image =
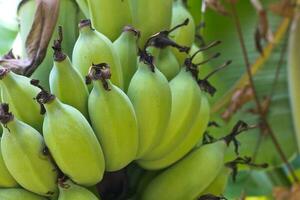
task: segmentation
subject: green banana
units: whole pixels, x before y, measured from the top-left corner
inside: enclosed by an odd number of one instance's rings
[[[172,101],[171,96],[171,91],[167,80],[163,74],[151,63],[147,62],[153,58],[145,52],[140,52],[140,60],[138,65],[138,69],[134,75],[130,83],[128,90],[128,95],[134,107],[136,114],[139,127],[139,145],[137,157],[140,158],[145,154],[151,152],[156,145],[160,143],[160,140],[166,128],[170,115]]]
[[[72,59],[73,63],[73,66],[77,68],[81,75],[84,77],[88,74],[89,67],[94,63],[108,63],[111,69],[112,77],[112,82],[119,87],[123,89],[123,79],[122,70],[121,66],[120,59],[117,54],[113,47],[112,42],[104,35],[100,33],[93,29],[92,29],[90,20],[82,20],[79,25],[80,29],[80,35],[74,47]]]
[[[102,33],[108,37],[112,42],[122,33],[122,28],[126,25],[131,25],[132,21],[132,17],[130,7],[130,0],[87,0],[92,23],[96,30]]]
[[[1,98],[2,102],[6,102],[10,104],[10,109],[18,119],[28,124],[36,129],[40,131],[42,130],[43,117],[40,113],[40,109],[38,104],[36,104],[33,98],[35,97],[39,90],[31,85],[30,84],[30,79],[24,76],[18,75],[9,70],[10,69],[2,68],[0,70],[0,74]]]
[[[297,14],[294,18],[290,33],[289,44],[288,65],[287,69],[288,73],[288,79],[289,91],[291,107],[291,111],[293,116],[293,122],[295,130],[298,147],[299,150],[300,148],[300,96],[299,87],[300,81],[299,77],[300,73],[300,66],[299,68],[300,58],[299,54],[300,48],[299,40],[300,38],[300,18],[299,9],[297,13]]]
[[[170,85],[172,96],[172,105],[170,119],[166,130],[155,149],[144,155],[138,163],[142,166],[145,166],[142,164],[144,160],[149,161],[149,160],[153,161],[161,158],[177,147],[180,142],[184,139],[186,133],[189,129],[190,125],[194,123],[199,110],[201,106],[201,91],[198,85],[196,80],[192,74],[188,66],[182,68],[179,74],[175,78],[171,80]]]
[[[88,104],[89,112],[92,125],[103,149],[105,160],[105,167],[106,171],[116,171],[122,169],[135,159],[137,153],[138,143],[138,126],[136,117],[133,106],[125,93],[120,89],[111,83],[109,79],[111,75],[110,73],[109,66],[105,63],[92,66],[88,78],[94,81],[94,86],[89,97]]]
[[[0,187],[5,188],[10,188],[18,186],[18,183],[16,181],[9,172],[4,162],[1,149],[1,142],[0,145]]]
[[[180,66],[177,60],[170,47],[166,47],[168,48],[160,49],[156,49],[152,48],[149,50],[150,52],[154,57],[155,58],[154,61],[155,66],[164,74],[169,81],[173,79],[179,72],[180,70]]]
[[[57,25],[60,25],[64,27],[65,33],[68,37],[66,37],[63,46],[69,56],[72,54],[72,50],[78,35],[77,25],[78,21],[78,13],[79,9],[75,1],[71,0],[60,0],[59,16],[58,17]],[[20,37],[22,42],[22,46],[23,52],[22,57],[26,58],[28,56],[26,53],[26,41],[32,25],[34,19],[34,15],[36,10],[36,0],[23,0],[18,8],[19,29]],[[41,80],[41,83],[44,87],[49,88],[49,74],[51,70],[52,62],[53,64],[51,47],[49,46],[45,57],[43,61],[37,69],[32,75],[31,77],[37,79]],[[57,30],[55,30],[51,40],[49,44],[53,42],[54,38],[58,38],[56,34]]]
[[[122,68],[124,85],[124,91],[127,91],[130,82],[132,77],[136,71],[137,69],[137,49],[138,51],[137,42],[137,37],[138,39],[140,33],[132,27],[128,26],[124,26],[123,33],[114,41],[113,46],[115,50],[118,54],[120,59]]]
[[[57,188],[56,184],[57,178],[57,171],[55,167],[52,163],[49,156],[42,153],[45,148],[44,140],[40,133],[33,128],[15,118],[12,113],[9,112],[8,104],[1,104],[0,109],[0,118],[3,128],[3,133],[1,141],[1,149],[4,161],[9,171],[14,178],[21,186],[34,193],[45,196],[51,196],[56,192]]]
[[[35,79],[30,82],[42,90],[36,97],[37,102],[42,106],[45,116],[43,126],[43,132],[46,144],[50,151],[52,156],[56,162],[61,171],[77,183],[87,186],[91,186],[96,184],[102,179],[104,171],[104,159],[101,147],[90,125],[83,115],[76,109],[71,106],[64,104],[57,98],[43,89]]]
[[[203,135],[208,124],[209,119],[210,115],[210,106],[208,100],[206,96],[203,96],[201,102],[200,110],[195,118],[195,120],[191,125],[190,129],[185,133],[186,135],[177,146],[175,146],[173,150],[161,158],[156,160],[144,161],[140,161],[139,164],[144,168],[153,170],[154,169],[160,169],[165,168],[171,165],[179,160],[187,154],[197,143],[197,141],[199,141]]]
[[[172,8],[173,0],[163,0],[165,1],[157,0],[131,0],[131,7],[133,15],[133,23],[134,27],[141,31],[141,37],[139,42],[140,42],[141,47],[145,44],[148,38],[152,35],[158,32],[169,29],[169,28],[171,24],[172,12]]]
[[[210,184],[199,196],[207,194],[217,195],[215,196],[223,195],[225,191],[227,184],[229,178],[232,171],[231,169],[226,166],[223,166],[222,170],[220,170],[220,171],[216,177]]]
[[[192,16],[189,12],[184,6],[182,2],[179,0],[176,1],[173,6],[172,20],[172,24],[171,26],[173,27],[180,23],[186,19],[189,19],[189,23],[185,26],[172,32],[169,37],[177,43],[184,46],[191,47],[194,41],[195,31],[195,23]],[[181,52],[176,49],[172,48],[172,50],[178,61],[181,66],[187,56],[187,54]]]
[[[75,67],[73,67],[71,62],[68,56],[63,53],[61,45],[62,39],[63,38],[59,38],[61,39],[55,40],[53,48],[54,50],[54,64],[52,69],[50,73],[49,82],[50,88],[52,93],[58,97],[63,103],[70,105],[77,109],[88,119],[88,110],[87,106],[89,93],[86,85],[82,77]]]
[[[222,196],[225,192],[229,177],[232,175],[233,181],[235,181],[237,173],[238,173],[238,165],[242,164],[243,165],[254,167],[263,168],[267,168],[269,164],[264,163],[262,164],[258,164],[252,163],[252,158],[248,157],[237,157],[236,159],[230,162],[225,163],[220,171],[216,177],[209,185],[205,190],[201,191],[200,195],[196,197],[206,196],[204,195]],[[195,200],[197,199],[199,198],[195,198]]]
[[[194,199],[198,195],[200,191],[204,190],[215,178],[218,174],[222,167],[224,163],[224,153],[227,147],[226,142],[222,140],[214,143],[205,145],[193,151],[180,161],[160,174],[151,181],[145,190],[142,196],[141,200],[153,200],[157,199],[162,200],[171,200]]]
[[[47,198],[40,196],[36,194],[30,192],[24,189],[20,188],[9,188],[5,189],[1,188],[0,191],[0,199],[3,200],[47,200]]]
[[[193,63],[199,63],[203,61],[204,59],[203,53],[202,52],[198,52],[200,48],[194,43],[193,43],[191,47],[189,52],[189,56],[193,56],[195,54],[194,58],[193,59]]]
[[[74,184],[72,181],[68,180],[67,181],[59,183],[59,195],[58,200],[101,200],[91,192],[87,189],[81,186]]]

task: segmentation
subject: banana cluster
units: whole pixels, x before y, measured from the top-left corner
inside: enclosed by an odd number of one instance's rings
[[[194,44],[195,24],[192,17],[181,0],[76,0],[84,16],[91,18],[80,21],[78,30],[79,34],[76,42],[72,43],[72,39],[77,33],[70,29],[75,28],[66,19],[78,9],[74,2],[69,0],[61,0],[60,22],[64,22],[64,42],[61,27],[56,28],[59,33],[53,41],[52,52],[49,47],[46,59],[31,78],[19,75],[6,68],[0,68],[0,82],[1,94],[0,119],[3,129],[0,152],[0,200],[43,200],[47,199],[60,200],[96,200],[101,198],[94,187],[103,180],[104,172],[114,172],[126,169],[130,180],[135,179],[132,184],[134,188],[133,194],[127,195],[123,199],[150,200],[193,200],[203,195],[208,194],[220,196],[224,192],[230,170],[224,166],[224,155],[230,141],[221,140],[214,143],[196,147],[207,128],[210,116],[210,106],[208,97],[203,90],[203,81],[199,80],[197,63],[203,61],[200,49]],[[31,20],[34,1],[27,1],[19,9],[19,14],[22,18],[20,30],[25,39],[30,25],[24,19]],[[49,58],[53,64],[49,67]]]

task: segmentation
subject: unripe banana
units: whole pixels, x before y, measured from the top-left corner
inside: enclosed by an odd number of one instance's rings
[[[166,130],[155,149],[144,155],[139,163],[143,163],[144,160],[156,160],[161,158],[177,147],[179,143],[183,140],[190,126],[195,122],[197,114],[200,109],[201,103],[201,92],[198,85],[196,80],[193,76],[191,72],[185,67],[183,67],[178,75],[170,82],[170,86],[172,95],[172,106],[170,120]]]
[[[113,47],[112,42],[104,35],[100,33],[93,29],[92,29],[90,20],[82,20],[79,25],[80,29],[80,35],[74,47],[72,56],[73,66],[77,68],[83,78],[88,74],[89,68],[93,63],[108,63],[111,69],[112,75],[112,82],[119,87],[123,89],[123,79],[122,70],[121,66],[120,59],[117,54]]]
[[[52,156],[56,162],[61,171],[77,183],[87,186],[95,185],[97,183],[102,179],[104,171],[104,159],[101,147],[90,125],[83,115],[76,109],[71,106],[64,104],[57,98],[40,87],[37,81],[33,80],[31,83],[39,87],[43,90],[38,94],[36,98],[39,103],[44,106],[46,112],[43,125],[43,132],[46,144],[50,151]]]
[[[130,83],[128,91],[128,95],[134,107],[136,113],[139,129],[139,146],[137,158],[141,157],[145,154],[151,152],[156,145],[159,144],[165,130],[170,117],[171,105],[172,104],[171,97],[171,91],[167,80],[163,74],[159,70],[153,66],[153,63],[147,63],[148,58],[145,58],[141,56],[137,71],[134,75]]]
[[[173,200],[194,199],[198,195],[200,191],[204,190],[215,178],[218,174],[222,167],[224,163],[224,154],[227,146],[224,141],[219,141],[212,144],[205,145],[195,150],[188,155],[183,159],[154,178],[147,187],[144,192],[141,199],[144,200]]]
[[[75,67],[73,67],[71,62],[68,56],[63,53],[61,47],[61,40],[56,40],[54,44],[54,64],[52,69],[50,73],[49,81],[51,92],[55,95],[64,103],[72,106],[77,109],[88,119],[88,110],[87,106],[89,93],[86,85],[82,77]]]
[[[35,102],[33,98],[35,97],[39,90],[30,84],[30,79],[24,76],[18,75],[5,68],[0,68],[0,74],[1,96],[2,102],[6,102],[10,104],[10,109],[18,119],[28,124],[36,129],[40,131],[42,130],[43,117],[40,113],[40,109],[39,105]]]
[[[191,56],[195,54],[195,56],[193,58],[193,63],[199,63],[203,61],[204,59],[203,53],[202,52],[198,52],[199,50],[199,48],[194,42],[191,47],[189,52],[189,56]],[[197,52],[199,53],[196,53]]]
[[[138,39],[140,33],[132,27],[128,26],[127,26],[123,28],[123,33],[114,41],[113,45],[116,52],[117,52],[120,59],[122,68],[124,85],[124,91],[127,91],[130,82],[132,77],[136,71],[137,69],[137,49],[138,51],[137,44],[137,37]]]
[[[18,184],[9,172],[4,162],[1,150],[1,142],[0,144],[0,187],[5,188],[10,188],[18,186]]]
[[[197,143],[200,140],[204,133],[208,123],[210,115],[210,106],[207,97],[203,95],[201,102],[200,110],[199,111],[196,117],[194,122],[189,126],[191,126],[189,130],[185,133],[186,135],[177,146],[174,147],[171,152],[168,153],[160,159],[147,161],[143,160],[139,161],[139,164],[144,168],[154,170],[165,168],[171,165],[179,160],[187,154]]]
[[[60,0],[59,14],[57,22],[57,25],[60,25],[64,27],[65,33],[68,37],[66,37],[63,47],[66,51],[68,55],[71,55],[74,44],[78,35],[77,25],[78,21],[78,13],[79,9],[75,1],[71,0]],[[20,30],[19,30],[22,43],[23,53],[22,57],[26,58],[28,56],[25,49],[26,45],[25,44],[33,22],[36,9],[36,1],[32,0],[28,0],[26,1],[22,1],[18,8],[18,14],[19,24]],[[51,70],[52,62],[53,64],[51,47],[49,46],[45,57],[43,61],[37,69],[33,74],[32,77],[41,80],[41,84],[45,87],[49,88],[49,74]],[[57,38],[56,31],[55,31],[49,44],[51,44],[54,38]]]
[[[140,45],[143,46],[148,38],[152,35],[160,31],[169,29],[169,28],[171,24],[172,12],[172,8],[173,0],[150,0],[152,1],[146,0],[131,0],[133,16],[133,21],[134,27],[141,31],[141,34]]]
[[[109,79],[111,75],[107,64],[103,63],[101,64],[92,66],[88,77],[94,81],[94,87],[89,97],[88,104],[89,112],[92,125],[103,149],[105,160],[105,167],[106,171],[116,171],[122,169],[135,159],[137,153],[138,143],[138,126],[136,117],[133,106],[126,94],[120,89],[111,83]]]
[[[1,149],[4,161],[10,173],[19,184],[26,189],[37,194],[45,196],[51,196],[56,192],[57,188],[56,184],[57,178],[57,171],[55,167],[52,163],[49,156],[42,153],[45,148],[44,140],[40,133],[33,128],[15,118],[9,111],[8,104],[1,104],[0,108],[1,122],[3,126],[3,133],[1,141]]]
[[[291,106],[291,110],[293,117],[293,122],[297,139],[298,149],[300,149],[300,91],[299,93],[300,79],[299,77],[300,73],[300,58],[299,54],[300,48],[300,41],[299,43],[300,37],[300,12],[298,8],[297,12],[298,11],[295,17],[294,18],[291,28],[289,42],[288,66],[287,68],[288,72],[288,79],[290,100]]]
[[[122,28],[126,25],[132,25],[132,17],[130,7],[130,0],[87,0],[92,23],[96,30],[102,33],[108,37],[112,42],[122,33]]]
[[[207,194],[212,194],[218,196],[223,195],[225,191],[229,177],[230,177],[230,172],[231,174],[232,170],[226,166],[223,166],[222,171],[221,169],[219,173],[216,177],[212,182],[199,196]]]
[[[36,194],[30,192],[24,189],[20,188],[9,188],[5,189],[1,188],[0,191],[0,199],[3,200],[47,200],[47,198],[40,196]]]
[[[176,43],[181,45],[184,46],[191,47],[194,41],[195,33],[195,23],[192,16],[191,15],[188,10],[184,7],[183,3],[179,0],[178,1],[174,3],[173,7],[172,20],[172,27],[176,26],[176,25],[181,23],[183,21],[188,18],[190,20],[189,21],[188,25],[174,31],[170,34],[170,38],[172,38]],[[172,48],[172,50],[178,61],[180,65],[182,65],[184,61],[184,60],[187,56],[188,55],[182,52],[181,52],[176,49]]]
[[[173,79],[179,72],[180,71],[180,67],[178,62],[170,47],[166,47],[168,48],[160,49],[153,49],[153,48],[149,51],[153,54],[154,58],[154,63],[157,68],[164,74],[169,81]]]
[[[74,184],[72,181],[68,180],[66,182],[62,183],[59,184],[59,195],[58,200],[99,200],[94,194],[87,189],[81,186]]]

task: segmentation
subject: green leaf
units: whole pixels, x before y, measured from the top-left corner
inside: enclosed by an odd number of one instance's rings
[[[8,52],[12,47],[12,45],[14,41],[17,34],[17,31],[12,29],[6,28],[8,27],[3,26],[3,24],[0,24],[0,55],[2,55]]]
[[[229,59],[233,61],[231,66],[214,76],[211,81],[218,90],[216,95],[212,99],[213,107],[228,98],[228,92],[241,85],[236,85],[242,76],[245,76],[246,70],[241,48],[234,22],[232,17],[226,17],[216,13],[214,11],[208,10],[205,17],[206,28],[204,30],[204,38],[207,42],[217,40],[221,40],[222,44],[212,49],[213,52],[221,52],[222,56],[216,61],[212,62],[211,66],[217,66]],[[296,147],[289,102],[289,98],[287,86],[286,65],[286,61],[282,67],[272,100],[270,110],[267,117],[276,137],[286,156],[290,159],[296,154]],[[272,166],[276,166],[282,164],[282,160],[269,135],[263,134],[259,129],[250,131],[238,137],[241,144],[240,149],[240,155],[252,156],[257,150],[256,162],[266,162]],[[248,54],[251,65],[257,59],[261,57],[255,48],[254,33],[258,18],[256,11],[252,6],[249,1],[238,1],[237,5],[237,9]],[[269,95],[274,80],[276,68],[279,60],[283,41],[282,37],[280,44],[275,44],[269,57],[264,58],[264,63],[256,72],[254,76],[254,80],[257,93],[261,101],[264,97]],[[242,120],[250,124],[258,124],[258,117],[247,111],[256,107],[253,101],[244,105],[242,109],[235,114],[228,123],[222,121],[221,116],[222,112],[226,109],[226,105],[213,114],[213,119],[223,123],[224,127],[219,130],[211,130],[218,135],[223,135],[229,132],[237,120]],[[283,19],[269,13],[268,17],[270,25],[273,31],[277,30]],[[205,67],[202,71],[203,76],[213,69]],[[228,155],[228,159],[232,159],[234,155],[232,150]],[[274,0],[263,1],[265,6]],[[228,12],[231,6],[227,4]],[[259,148],[256,147],[259,142]]]

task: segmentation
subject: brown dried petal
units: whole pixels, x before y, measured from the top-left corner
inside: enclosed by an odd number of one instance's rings
[[[28,58],[22,59],[14,59],[0,58],[0,64],[4,67],[10,68],[12,70],[17,73],[29,76],[31,75],[43,60],[46,54],[48,46],[56,25],[58,17],[59,11],[59,0],[36,0],[37,9],[36,10],[32,26],[25,43],[25,47]],[[21,6],[23,4],[21,1]]]

